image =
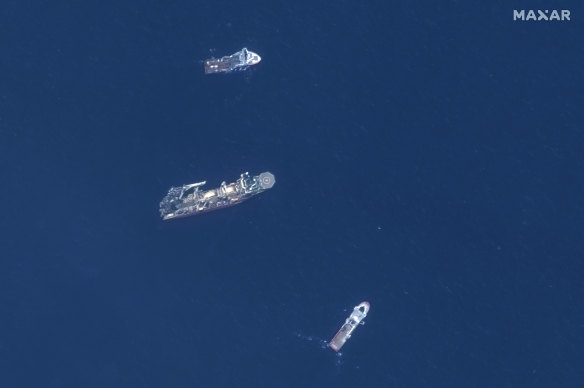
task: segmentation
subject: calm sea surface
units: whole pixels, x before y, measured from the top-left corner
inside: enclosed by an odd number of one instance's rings
[[[584,90],[583,11],[580,2],[492,2],[281,1],[155,1],[23,2],[6,0],[0,7],[0,151],[3,216],[0,220],[0,386],[17,387],[581,387],[584,379],[583,235],[584,229]],[[207,180],[208,188],[235,179],[243,172],[272,171],[278,181],[273,189],[236,207],[187,219],[161,222],[157,205],[170,186]],[[202,62],[207,57],[231,54],[244,46],[262,55],[263,62],[243,73],[204,76]],[[365,299],[372,303],[366,326],[359,326],[339,357],[320,343],[332,337],[354,306]],[[548,9],[571,9],[571,22],[513,22],[513,9]]]

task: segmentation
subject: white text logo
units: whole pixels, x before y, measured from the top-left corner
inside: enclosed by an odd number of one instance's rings
[[[513,10],[513,20],[528,21],[570,21],[570,10]]]

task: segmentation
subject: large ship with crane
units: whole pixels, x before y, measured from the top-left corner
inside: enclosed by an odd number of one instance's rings
[[[216,188],[208,190],[201,189],[206,184],[206,180],[197,183],[187,184],[177,187],[171,187],[167,194],[160,203],[160,213],[163,220],[192,216],[198,214],[231,206],[238,204],[248,199],[273,187],[275,183],[275,178],[273,174],[269,172],[264,172],[256,176],[251,176],[248,172],[244,172],[235,182],[230,183],[222,182],[220,186]]]

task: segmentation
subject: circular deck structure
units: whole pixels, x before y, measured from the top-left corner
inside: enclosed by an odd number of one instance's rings
[[[259,175],[259,179],[260,185],[262,189],[268,189],[272,188],[275,183],[275,178],[273,174],[269,172],[264,172]]]

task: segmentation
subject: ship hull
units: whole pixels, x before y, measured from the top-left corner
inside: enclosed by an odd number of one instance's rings
[[[370,306],[369,302],[364,301],[357,306],[355,306],[352,312],[340,329],[329,343],[328,346],[336,352],[339,352],[340,350],[351,336],[353,332],[359,324],[362,324],[364,318],[367,316]]]
[[[242,174],[236,181],[229,184],[223,183],[217,188],[204,191],[200,188],[206,183],[205,181],[194,184],[189,184],[178,187],[172,187],[160,203],[160,213],[163,220],[167,220],[187,217],[204,213],[237,205],[258,194],[271,188],[275,183],[275,176],[268,171],[252,177],[247,172]]]

